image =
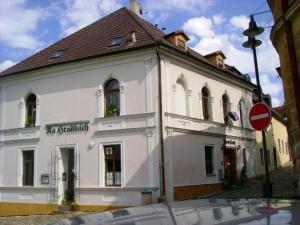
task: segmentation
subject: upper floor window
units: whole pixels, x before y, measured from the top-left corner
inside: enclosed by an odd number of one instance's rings
[[[210,99],[210,95],[209,90],[205,87],[203,87],[201,92],[202,96],[202,104],[203,118],[206,120],[211,120],[211,112]]]
[[[187,98],[186,89],[184,84],[182,80],[183,79],[179,79],[176,83],[176,87],[175,102],[175,113],[178,114],[183,115],[187,115]]]
[[[229,111],[229,100],[227,95],[225,93],[222,97],[222,101],[223,115],[224,120],[225,124],[228,124],[229,123],[229,119],[228,115]]]
[[[120,115],[120,86],[118,80],[114,79],[112,79],[106,82],[104,93],[105,93],[105,116],[113,116]]]
[[[244,116],[246,111],[245,109],[245,105],[243,100],[240,100],[239,104],[240,118],[241,127],[245,127],[245,116]]]
[[[35,126],[36,118],[36,101],[37,99],[35,94],[31,94],[27,97],[26,102],[26,112],[25,123],[25,127],[33,127]]]

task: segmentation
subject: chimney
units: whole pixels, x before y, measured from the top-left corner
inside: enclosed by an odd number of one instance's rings
[[[137,0],[130,0],[129,3],[129,10],[133,12],[139,16],[141,17],[143,12],[142,8]]]

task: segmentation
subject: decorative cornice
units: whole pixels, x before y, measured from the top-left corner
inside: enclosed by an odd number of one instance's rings
[[[1,143],[6,144],[12,144],[19,143],[23,143],[27,142],[25,143],[32,142],[37,142],[41,139],[39,138],[22,138],[22,139],[6,140],[0,142],[1,145]]]
[[[128,128],[115,129],[101,130],[95,131],[95,133],[96,135],[103,134],[120,133],[133,132],[147,132],[148,129],[153,129],[156,127],[152,126],[153,127],[149,126],[150,127],[144,127]]]
[[[125,119],[137,118],[152,117],[155,115],[155,112],[147,112],[147,113],[131,114],[117,116],[105,117],[98,117],[94,119],[97,121],[113,121]]]
[[[41,126],[37,126],[33,127],[29,127],[13,128],[0,130],[0,133],[17,132],[28,131],[36,131],[40,130]]]
[[[252,141],[256,140],[255,136],[252,138],[242,137],[229,135],[217,133],[213,133],[205,131],[200,131],[187,129],[171,127],[166,127],[167,130],[172,128],[173,132],[187,133],[200,135],[204,136],[208,136],[217,137],[226,138],[242,140]]]

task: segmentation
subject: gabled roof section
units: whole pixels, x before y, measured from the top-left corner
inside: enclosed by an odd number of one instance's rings
[[[142,47],[154,44],[157,39],[163,39],[164,33],[154,26],[136,15],[124,7],[76,32],[70,35],[32,56],[26,59],[12,67],[0,73],[0,77],[44,67],[74,61],[91,58],[123,51]],[[123,38],[120,44],[112,45],[113,38],[119,38]],[[137,42],[133,43],[131,38],[132,32],[135,32]],[[64,52],[58,57],[54,56],[59,52]]]

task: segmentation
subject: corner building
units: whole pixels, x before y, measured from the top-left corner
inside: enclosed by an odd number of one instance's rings
[[[247,113],[252,103],[252,91],[255,86],[234,68],[224,64],[225,55],[219,51],[205,57],[188,48],[188,36],[182,31],[177,31],[167,35],[132,11],[126,8],[122,8],[4,71],[0,75],[0,215],[50,213],[60,205],[76,201],[80,210],[102,210],[157,202],[159,198],[165,198],[170,201],[190,198],[218,190],[225,186],[238,183],[241,169],[246,166],[248,178],[255,177],[255,133],[248,125]]]

